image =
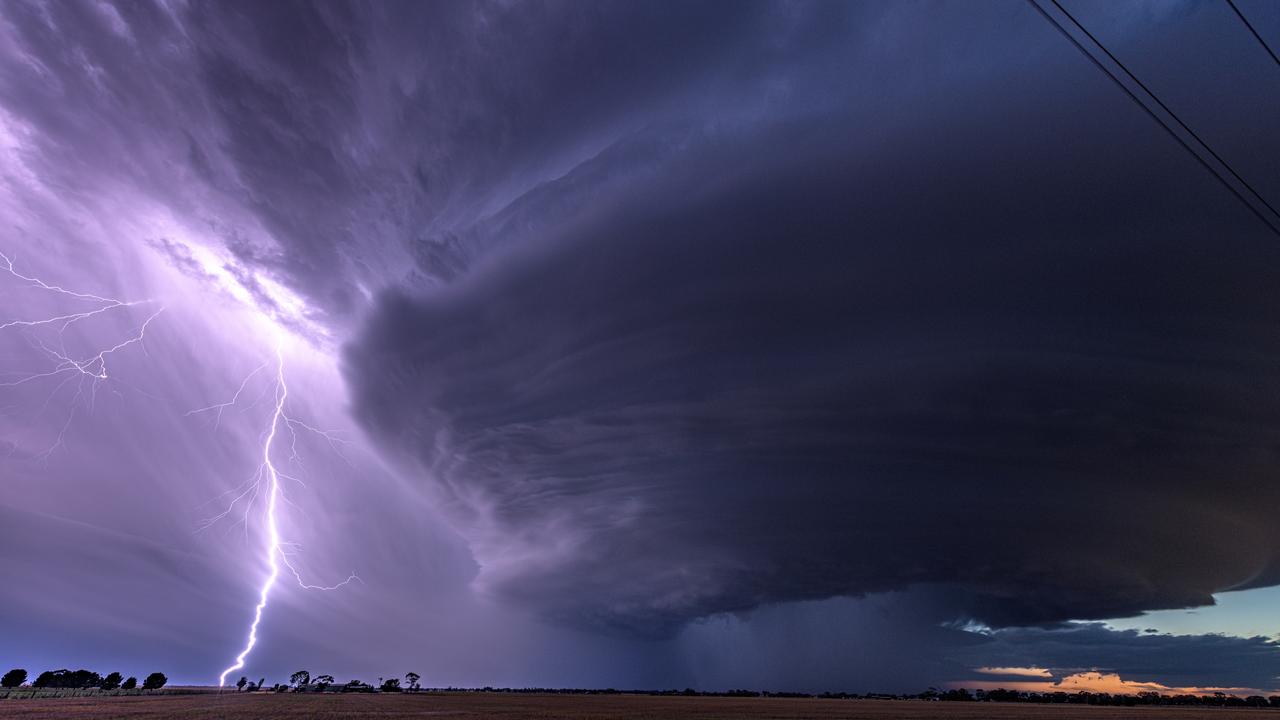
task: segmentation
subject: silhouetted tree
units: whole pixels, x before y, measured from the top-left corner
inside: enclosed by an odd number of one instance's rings
[[[334,677],[331,675],[324,674],[326,675],[320,675],[315,678],[315,683],[320,690],[323,690],[334,682]]]
[[[28,676],[27,670],[19,668],[15,668],[4,674],[0,681],[0,687],[9,688],[15,688],[21,686]]]
[[[381,686],[381,690],[384,692],[401,692],[400,681],[398,678],[391,678],[384,681]]]
[[[167,678],[163,673],[157,672],[153,672],[144,679],[142,687],[144,690],[151,689],[161,689],[167,682]]]
[[[126,690],[131,690],[137,688],[137,681],[136,677],[131,676],[125,680],[121,687]]]
[[[44,688],[87,688],[98,687],[103,680],[98,673],[82,669],[75,671],[61,669],[54,671],[43,671],[33,683],[33,687]]]
[[[410,672],[404,675],[410,690],[416,692],[419,688],[420,675],[414,672]]]
[[[310,683],[310,675],[309,671],[303,670],[299,670],[291,675],[290,680],[292,685],[306,685]]]
[[[342,687],[342,692],[373,692],[373,687],[358,680],[350,681]]]
[[[263,686],[265,682],[265,678],[260,678],[255,687],[255,689],[261,689]]]
[[[119,687],[123,679],[121,673],[117,672],[111,672],[101,681],[100,688],[104,690],[114,690]]]
[[[243,676],[236,682],[237,692],[242,691],[248,683],[247,677]]]

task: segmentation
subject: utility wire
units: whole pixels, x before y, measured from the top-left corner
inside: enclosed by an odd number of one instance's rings
[[[1184,122],[1148,87],[1113,54],[1068,11],[1056,0],[1050,0],[1080,31],[1101,49],[1112,62],[1117,66],[1139,87],[1145,92],[1188,134],[1194,139],[1243,186],[1276,217],[1280,217],[1280,212],[1274,207],[1249,183],[1240,175],[1192,129]]]
[[[1196,159],[1198,163],[1210,172],[1260,220],[1274,233],[1280,238],[1280,228],[1255,207],[1234,185],[1196,151],[1167,123],[1149,107],[1110,70],[1091,53],[1035,0],[1026,1],[1096,67],[1100,70],[1150,117],[1154,120],[1177,142]]]
[[[1233,0],[1226,0],[1227,3],[1259,43],[1270,56],[1275,63],[1280,67],[1280,58],[1276,54],[1245,16],[1239,9]]]

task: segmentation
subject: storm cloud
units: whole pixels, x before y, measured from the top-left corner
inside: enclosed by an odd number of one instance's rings
[[[991,78],[963,78],[926,96],[893,96],[888,107],[836,101],[811,113],[731,135],[698,136],[653,179],[604,198],[533,245],[494,254],[447,289],[385,295],[345,355],[358,416],[376,439],[415,462],[476,548],[484,586],[566,621],[660,634],[696,617],[771,603],[939,585],[955,589],[956,615],[999,626],[1111,617],[1210,603],[1214,591],[1276,583],[1275,457],[1280,404],[1274,401],[1279,244],[1231,195],[1112,87],[1064,48],[1001,76],[999,96],[980,95]]]
[[[1263,638],[1143,634],[1082,622],[1213,603],[1214,592],[1280,585],[1277,465],[1280,442],[1280,240],[1024,2],[989,3],[105,3],[6,3],[0,14],[0,249],[41,278],[166,307],[143,344],[119,355],[93,410],[38,382],[0,391],[0,542],[24,558],[0,598],[0,615],[30,664],[97,662],[162,658],[180,679],[205,683],[234,651],[263,570],[229,531],[194,536],[209,503],[249,475],[260,456],[263,404],[237,408],[220,427],[186,413],[224,399],[266,358],[276,332],[290,338],[291,409],[351,441],[340,458],[324,436],[303,435],[308,487],[293,487],[286,529],[307,575],[364,578],[343,595],[280,591],[250,666],[278,674],[317,657],[336,673],[386,673],[386,663],[411,663],[440,683],[917,690],[993,666],[1105,672],[1172,685],[1275,687],[1277,645]],[[1280,74],[1223,5],[1072,1],[1071,8],[1268,199],[1280,198]],[[5,379],[46,362],[50,333],[0,336]],[[134,329],[139,309],[55,334],[76,349]],[[4,284],[5,320],[62,311],[61,299]],[[1266,37],[1280,37],[1274,8],[1241,3]],[[80,587],[100,593],[100,608],[42,600]]]

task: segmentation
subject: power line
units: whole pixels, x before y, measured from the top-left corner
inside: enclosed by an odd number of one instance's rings
[[[1136,84],[1145,92],[1188,134],[1192,137],[1245,188],[1275,216],[1280,217],[1280,212],[1274,207],[1249,183],[1239,174],[1192,129],[1184,122],[1148,87],[1113,54],[1068,11],[1056,0],[1050,0],[1080,31],[1100,48],[1113,63],[1117,66]]]
[[[1035,0],[1026,1],[1082,54],[1150,117],[1158,124],[1180,145],[1196,159],[1198,163],[1211,173],[1261,221],[1280,238],[1280,229],[1251,203],[1234,185],[1196,151],[1167,123],[1149,107],[1108,68],[1104,65],[1091,53]]]
[[[1226,0],[1227,3],[1259,43],[1270,56],[1275,63],[1280,67],[1280,59],[1277,55],[1249,21],[1232,0]]]

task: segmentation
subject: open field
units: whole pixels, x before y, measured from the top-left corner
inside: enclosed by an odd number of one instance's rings
[[[930,718],[973,720],[988,718],[1018,718],[1076,720],[1189,720],[1196,717],[1224,720],[1279,717],[1273,710],[1164,707],[1093,707],[1089,706],[905,701],[762,698],[668,697],[633,695],[558,695],[470,693],[428,694],[334,694],[330,695],[204,693],[200,694],[0,701],[0,718],[13,719],[89,718],[94,720],[182,718],[193,719],[301,719],[342,720],[441,717],[459,720],[478,720],[482,718],[593,720],[643,720],[665,718],[700,720],[774,719],[923,720]]]

